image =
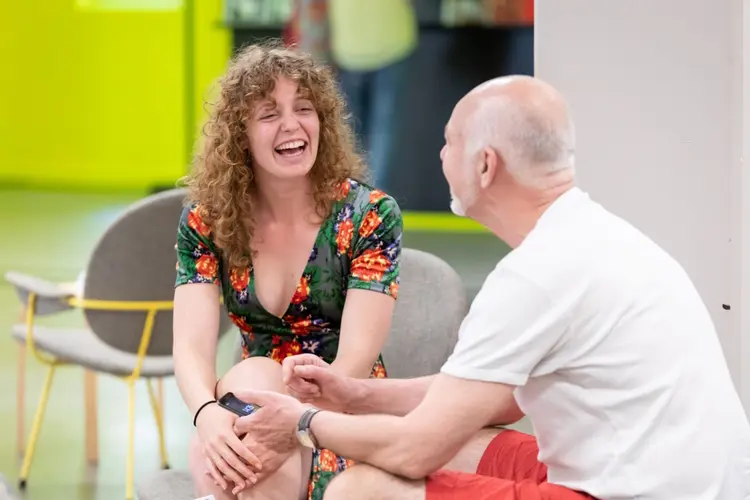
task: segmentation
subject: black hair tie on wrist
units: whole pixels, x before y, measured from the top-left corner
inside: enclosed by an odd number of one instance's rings
[[[193,421],[193,425],[196,426],[197,418],[200,413],[205,407],[209,405],[218,402],[215,400],[211,400],[206,402],[202,405],[200,407],[196,412]]]

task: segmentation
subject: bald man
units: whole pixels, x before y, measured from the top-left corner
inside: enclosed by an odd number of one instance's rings
[[[250,432],[257,440],[256,452],[265,456],[286,453],[295,431],[302,445],[329,449],[359,463],[330,483],[326,500],[354,499],[599,500],[745,500],[750,498],[750,428],[733,384],[710,315],[683,268],[645,235],[595,202],[574,183],[574,128],[565,101],[552,87],[531,77],[497,78],[477,88],[458,103],[445,130],[446,143],[441,153],[444,173],[451,189],[453,211],[479,221],[513,248],[486,279],[460,329],[456,348],[437,376],[411,380],[358,380],[341,377],[312,355],[288,358],[283,367],[290,395],[251,392],[239,396],[264,408],[236,422],[237,433]],[[536,438],[491,427],[518,420],[525,413],[532,422]]]

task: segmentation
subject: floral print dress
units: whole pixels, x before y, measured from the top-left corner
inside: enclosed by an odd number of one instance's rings
[[[194,204],[184,210],[179,224],[177,242],[177,271],[176,286],[191,283],[212,283],[221,287],[224,303],[234,324],[238,327],[243,341],[243,357],[266,356],[280,363],[286,357],[302,353],[312,353],[330,363],[334,361],[338,347],[341,321],[347,289],[366,289],[397,297],[399,282],[399,262],[403,224],[399,207],[394,199],[382,192],[354,180],[347,180],[340,185],[337,198],[329,215],[322,224],[295,292],[284,315],[280,318],[265,310],[256,297],[252,269],[227,269],[212,241],[210,228],[201,220],[199,205]],[[315,450],[308,492],[309,500],[322,500],[325,488],[334,476],[347,468],[352,463],[328,450]],[[386,372],[380,356],[372,369],[371,377],[386,378]]]

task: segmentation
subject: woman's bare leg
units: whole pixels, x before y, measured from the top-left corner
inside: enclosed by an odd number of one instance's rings
[[[202,451],[195,437],[195,445],[191,447],[190,467],[197,494],[201,496],[214,495],[217,500],[232,500],[236,498],[243,500],[287,500],[306,497],[308,480],[310,475],[311,459],[311,451],[300,448],[275,473],[235,497],[230,492],[223,492],[205,472],[205,462]],[[220,380],[217,391],[219,397],[227,392],[238,392],[244,389],[249,389],[285,392],[285,388],[282,382],[281,366],[276,362],[266,357],[252,357],[237,364]]]

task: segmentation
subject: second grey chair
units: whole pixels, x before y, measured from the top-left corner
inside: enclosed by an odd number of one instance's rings
[[[25,343],[29,352],[50,368],[36,412],[20,475],[20,485],[23,489],[29,474],[36,443],[55,371],[58,366],[71,365],[122,378],[129,387],[129,441],[126,470],[126,499],[134,499],[134,423],[135,383],[145,378],[158,429],[163,467],[167,467],[167,460],[161,407],[149,380],[173,376],[172,345],[172,303],[174,291],[177,229],[185,195],[184,190],[172,190],[145,198],[131,206],[106,230],[95,246],[86,268],[82,297],[61,293],[55,295],[56,284],[10,272],[6,277],[16,288],[19,296],[27,302],[27,323],[14,326],[12,334],[20,342]],[[88,328],[72,329],[50,328],[33,324],[36,314],[66,307],[80,308],[85,316]],[[221,332],[225,332],[230,324],[227,314],[222,314]]]

